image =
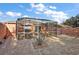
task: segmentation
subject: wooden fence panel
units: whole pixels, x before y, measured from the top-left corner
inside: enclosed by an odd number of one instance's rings
[[[62,28],[62,29],[57,31],[62,32],[60,34],[70,35],[71,36],[75,36],[79,37],[79,28]]]

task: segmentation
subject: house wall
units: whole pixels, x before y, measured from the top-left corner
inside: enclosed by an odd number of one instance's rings
[[[16,23],[5,23],[5,24],[14,37],[16,37]]]
[[[12,34],[4,23],[0,23],[0,40],[7,39],[10,37],[13,37]]]
[[[0,40],[4,38],[6,34],[6,28],[4,24],[0,23]]]

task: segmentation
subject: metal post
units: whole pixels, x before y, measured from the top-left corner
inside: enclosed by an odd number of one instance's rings
[[[24,39],[27,39],[25,38],[26,34],[25,29],[26,25],[25,27],[26,23],[26,21],[25,19],[24,26]]]
[[[16,37],[18,40],[18,20],[16,20]]]
[[[56,23],[56,38],[57,36],[57,21]]]
[[[77,22],[76,27],[78,27],[79,25],[78,19],[77,18],[76,24]]]

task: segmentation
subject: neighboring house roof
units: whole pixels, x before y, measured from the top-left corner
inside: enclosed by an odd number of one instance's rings
[[[6,21],[8,22],[4,22],[4,24],[16,24],[16,21]]]

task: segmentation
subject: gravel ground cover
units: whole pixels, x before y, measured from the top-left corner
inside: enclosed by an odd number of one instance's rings
[[[76,38],[65,35],[59,35],[58,37],[50,36],[51,37],[46,37],[46,39],[44,41],[46,42],[46,46],[38,48],[34,48],[33,42],[34,43],[35,42],[34,39],[30,39],[18,40],[14,39],[10,40],[12,39],[7,39],[4,43],[0,45],[0,55],[78,55],[79,53],[79,38]]]

